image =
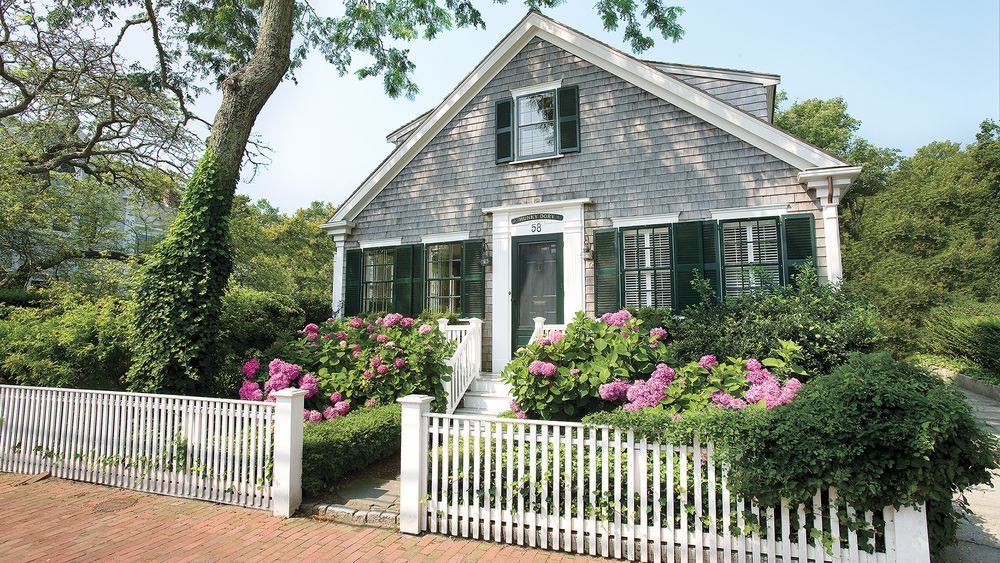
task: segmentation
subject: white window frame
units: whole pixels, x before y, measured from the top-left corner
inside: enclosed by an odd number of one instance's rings
[[[562,157],[559,151],[559,127],[558,104],[558,91],[562,84],[562,79],[516,89],[511,89],[512,102],[512,131],[513,153],[511,163],[523,163]],[[524,156],[520,154],[519,137],[519,100],[523,97],[551,92],[553,99],[553,124],[554,148],[552,153]]]

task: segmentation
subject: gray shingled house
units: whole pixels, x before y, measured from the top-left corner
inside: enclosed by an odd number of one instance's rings
[[[497,374],[533,333],[536,317],[551,325],[567,322],[578,310],[597,315],[625,306],[681,309],[698,298],[690,283],[697,270],[722,294],[736,293],[760,283],[788,283],[795,269],[812,258],[821,280],[836,284],[842,273],[838,221],[838,201],[861,170],[772,126],[777,75],[639,60],[538,13],[530,12],[439,105],[387,136],[397,147],[347,200],[324,228],[337,242],[333,286],[333,309],[343,316],[383,310],[414,314],[426,309],[482,319],[480,359]]]

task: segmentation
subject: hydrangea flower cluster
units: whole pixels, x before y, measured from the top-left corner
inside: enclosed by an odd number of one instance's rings
[[[749,405],[764,402],[766,408],[770,409],[787,403],[794,399],[801,385],[798,379],[792,378],[783,385],[757,360],[752,358],[745,363],[747,371],[746,378],[751,384],[750,388],[743,394],[743,398],[738,398],[722,391],[718,391],[712,394],[711,399],[714,404],[724,408],[741,409]]]
[[[422,324],[418,329],[419,334],[423,335],[427,335],[428,334],[434,330],[433,326],[429,324]]]
[[[667,339],[668,335],[667,331],[661,327],[655,327],[649,330],[649,334],[650,338],[649,345],[650,348],[657,348],[661,343]]]
[[[244,380],[239,390],[239,396],[241,400],[259,401],[263,400],[263,393],[259,385],[256,381],[248,380]]]
[[[529,373],[535,375],[546,377],[553,377],[557,374],[557,369],[555,365],[551,363],[537,360],[531,362],[528,369]]]
[[[630,383],[626,380],[620,379],[610,383],[601,385],[598,390],[601,398],[607,401],[618,401],[625,400],[629,401],[624,405],[625,410],[634,411],[641,408],[657,406],[664,397],[666,388],[674,381],[675,371],[663,362],[656,366],[653,372],[647,380],[640,380]]]
[[[242,366],[242,370],[246,379],[254,379],[260,366],[259,362],[256,358],[252,358],[247,360]]]
[[[365,406],[366,409],[371,409],[377,406],[378,402],[376,398],[371,398],[366,401]]]
[[[313,341],[317,339],[319,332],[319,326],[314,323],[310,323],[305,326],[301,332],[305,335],[308,340]]]
[[[510,403],[510,407],[513,412],[518,419],[524,419],[528,417],[522,410],[515,399],[511,399]]]
[[[302,369],[298,365],[285,362],[276,358],[269,363],[269,379],[265,382],[264,391],[268,393],[290,387],[293,382],[299,377]]]
[[[705,355],[700,358],[697,363],[699,367],[704,368],[702,369],[710,370],[718,365],[718,359],[713,355]]]
[[[607,325],[617,327],[624,327],[628,326],[628,321],[633,318],[632,314],[626,309],[623,309],[614,313],[606,313],[601,316],[599,320]]]
[[[555,344],[564,339],[566,335],[561,331],[557,330],[553,330],[546,335],[541,334],[536,338],[536,342],[542,346],[547,346]]]

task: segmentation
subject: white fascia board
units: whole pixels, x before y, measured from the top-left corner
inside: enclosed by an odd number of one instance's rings
[[[755,117],[736,108],[649,65],[586,36],[535,12],[530,12],[521,21],[453,91],[420,124],[338,209],[334,220],[352,220],[452,118],[533,38],[539,37],[645,90],[801,170],[813,168],[847,166],[843,162]]]
[[[505,212],[542,211],[542,210],[580,206],[591,204],[592,200],[589,197],[569,200],[562,200],[505,206],[500,206],[482,209],[483,214],[491,214]]]
[[[722,220],[745,219],[779,216],[787,214],[789,209],[788,204],[773,205],[735,208],[715,209],[711,210],[711,219],[718,221]]]
[[[662,214],[639,216],[623,218],[611,218],[613,227],[617,228],[624,227],[638,227],[678,223],[680,213],[669,213],[667,214]]]
[[[799,173],[797,177],[799,182],[805,184],[819,180],[826,181],[827,177],[836,180],[848,180],[849,183],[858,177],[862,171],[862,167],[858,166],[840,166],[838,167],[828,167],[807,169]]]
[[[402,243],[402,237],[397,237],[393,238],[377,239],[359,240],[359,247],[363,249],[400,246]]]
[[[470,236],[470,231],[462,231],[458,232],[453,232],[423,235],[420,240],[424,244],[430,244],[450,242],[469,240]]]
[[[761,73],[706,67],[693,66],[661,62],[647,62],[657,68],[672,74],[709,78],[714,78],[733,81],[759,84],[765,86],[774,86],[780,83],[780,77],[776,75]]]

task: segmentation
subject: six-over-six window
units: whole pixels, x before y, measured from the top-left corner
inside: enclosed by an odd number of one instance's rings
[[[425,246],[426,262],[426,306],[427,310],[438,313],[461,313],[462,243],[443,243]]]
[[[394,268],[394,248],[377,248],[364,250],[363,262],[364,266],[363,273],[363,307],[365,311],[387,311],[391,308],[393,293],[392,289]]]

